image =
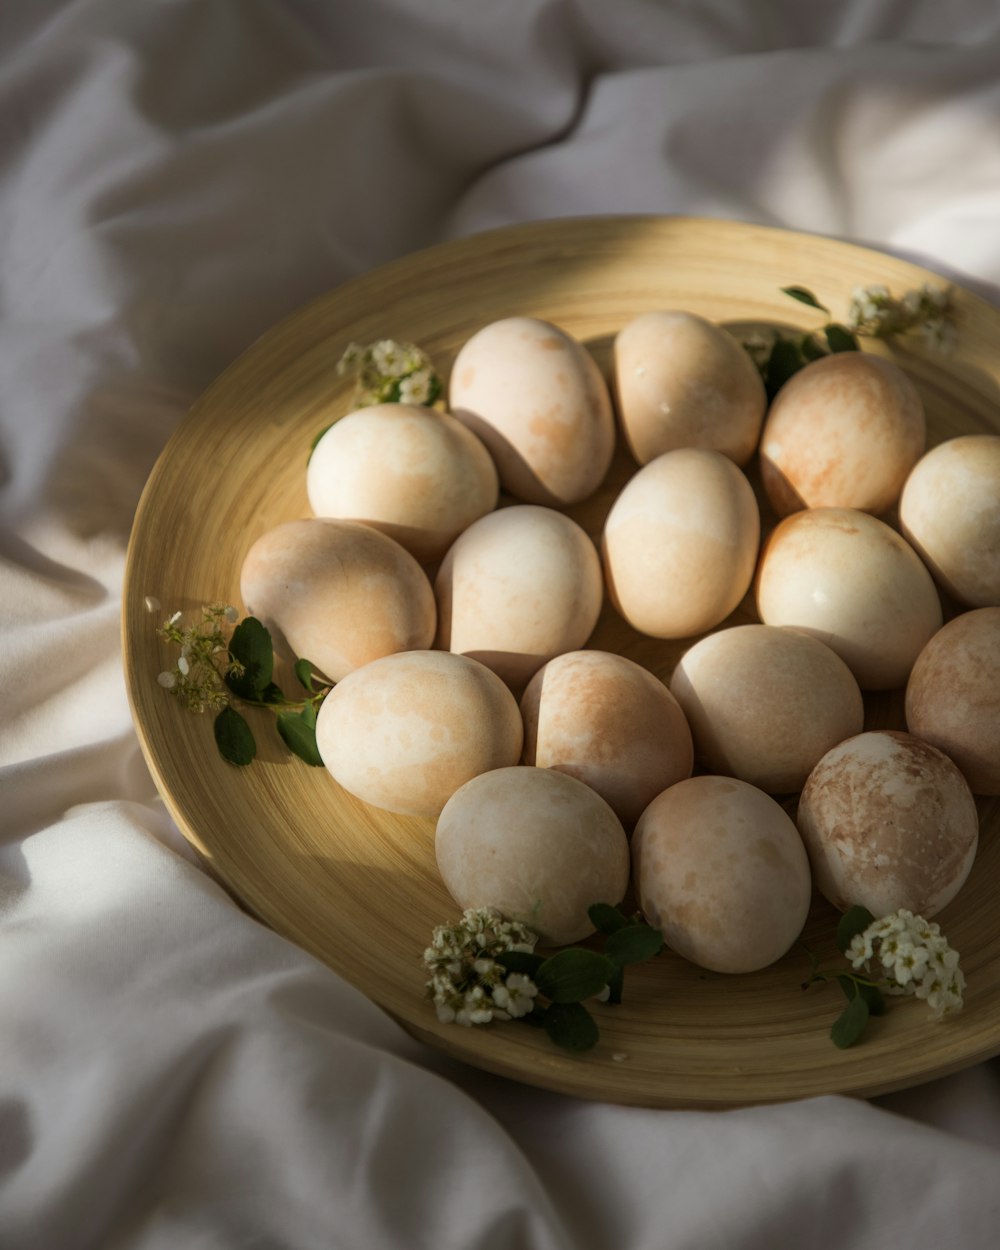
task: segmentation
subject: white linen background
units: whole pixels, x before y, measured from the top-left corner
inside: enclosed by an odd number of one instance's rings
[[[994,1062],[872,1104],[836,1098],[722,1113],[653,1112],[561,1098],[474,1072],[421,1047],[330,971],[243,915],[192,862],[156,795],[131,728],[118,645],[119,591],[133,509],[154,460],[194,397],[257,335],[308,299],[373,266],[428,243],[528,218],[641,211],[730,217],[846,237],[909,256],[1000,299],[1000,7],[993,3],[585,0],[149,0],[3,1],[0,20],[0,1244],[6,1250],[88,1250],[351,1247],[684,1250],[911,1246],[995,1250],[1000,1209],[1000,1070]]]

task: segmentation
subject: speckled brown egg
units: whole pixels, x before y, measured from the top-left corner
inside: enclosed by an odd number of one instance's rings
[[[626,484],[613,503],[605,522],[602,549],[606,582],[610,598],[625,620],[640,632],[659,638],[685,638],[715,627],[737,607],[751,583],[759,546],[760,520],[756,500],[747,478],[733,462],[717,451],[690,448],[663,453],[639,470]]]
[[[286,522],[262,534],[249,549],[241,568],[241,594],[248,613],[257,617],[272,632],[277,649],[308,660],[335,682],[359,666],[394,652],[430,647],[436,627],[436,605],[430,581],[413,556],[386,535],[358,522],[308,518]]]
[[[721,630],[699,641],[683,655],[674,672],[670,687],[690,723],[699,757],[710,772],[735,776],[775,795],[799,791],[813,767],[832,746],[862,731],[865,713],[861,692],[847,665],[826,645],[800,631],[764,625],[747,625]]]
[[[484,773],[462,787],[449,800],[439,818],[435,836],[436,859],[444,883],[460,908],[492,907],[533,930],[545,945],[562,945],[583,939],[594,931],[587,909],[597,901],[616,905],[624,895],[629,875],[629,850],[626,835],[614,812],[592,789],[576,779],[556,771],[522,766]]]
[[[792,627],[811,634],[834,650],[851,670],[862,689],[883,690],[903,687],[919,652],[943,622],[941,605],[934,583],[919,557],[900,535],[879,519],[857,509],[819,508],[793,514],[780,522],[764,546],[757,577],[756,594],[759,617],[765,624]]]
[[[697,776],[674,785],[655,798],[640,818],[632,839],[633,877],[644,915],[650,924],[661,929],[668,947],[704,968],[727,973],[749,972],[768,966],[786,953],[802,931],[811,901],[811,883],[807,856],[793,822],[774,799],[744,781],[716,776]]]
[[[495,465],[481,441],[452,416],[415,405],[389,403],[362,408],[337,420],[317,442],[307,468],[307,490],[311,508],[316,516],[360,520],[391,536],[423,563],[438,560],[463,529],[496,506],[499,488]]]
[[[691,734],[683,712],[665,684],[647,670],[621,655],[586,649],[557,656],[536,673],[523,694],[521,708],[525,726],[524,764],[556,769],[585,782],[607,801],[627,829],[632,827],[647,804],[663,789],[690,775],[694,761]]]
[[[687,311],[668,310],[643,313],[624,326],[616,337],[614,347],[614,383],[621,426],[634,457],[642,465],[665,452],[686,446],[716,449],[739,465],[747,464],[757,445],[768,400],[760,374],[745,350],[722,327]]]
[[[975,794],[1000,795],[1000,607],[986,607],[961,614],[946,624],[926,645],[912,669],[906,692],[906,722],[910,732],[941,750],[957,764]]]
[[[604,598],[600,561],[594,544],[582,528],[562,512],[533,505],[516,505],[495,511],[472,524],[449,549],[435,580],[439,621],[437,645],[475,658],[495,671],[518,693],[542,664],[561,653],[583,647],[595,627]]]
[[[579,502],[594,493],[609,469],[614,448],[614,419],[609,392],[601,372],[584,346],[552,323],[529,317],[510,317],[483,327],[461,347],[451,372],[448,408],[483,441],[496,463],[502,487],[514,497],[528,503],[559,507]]]
[[[877,514],[887,511],[898,499],[908,474],[924,450],[926,433],[922,401],[912,382],[895,362],[867,353],[852,351],[828,355],[805,366],[784,384],[773,401],[760,440],[761,477],[769,499],[780,517],[805,507],[856,508]]]
[[[860,734],[833,748],[816,766],[802,791],[796,820],[808,852],[816,886],[841,911],[860,904],[879,918],[902,907],[930,919],[955,897],[970,872],[978,844],[978,821],[975,801],[957,766],[935,747],[908,734],[894,731],[874,731]]]
[[[900,527],[941,586],[960,603],[972,607],[1000,606],[1000,435],[964,435],[947,441],[932,449],[916,464],[903,489],[899,510]]]
[[[516,764],[521,754],[523,731],[517,703],[507,688],[491,671],[469,658],[435,651],[413,651],[381,658],[351,673],[328,694],[321,705],[316,728],[317,746],[327,770],[345,790],[371,805],[398,813],[436,817],[452,794],[473,777],[492,769]]]

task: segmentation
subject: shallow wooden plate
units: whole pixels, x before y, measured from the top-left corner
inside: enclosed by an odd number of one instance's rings
[[[835,987],[799,988],[809,961],[798,947],[767,971],[736,977],[703,972],[669,953],[628,973],[623,1005],[597,1008],[601,1042],[583,1058],[557,1051],[538,1031],[512,1023],[470,1030],[439,1024],[423,993],[422,953],[434,926],[458,912],[437,876],[431,822],[374,811],[341,791],[323,770],[310,769],[285,753],[263,713],[251,712],[262,754],[248,770],[226,765],[215,752],[210,717],[192,717],[157,685],[156,674],[172,660],[154,632],[165,614],[216,602],[239,603],[238,574],[245,551],[260,533],[285,519],[308,515],[304,469],[310,442],[318,431],[348,410],[350,386],[335,371],[346,344],[388,337],[422,344],[446,376],[457,349],[477,327],[504,315],[525,314],[552,320],[585,342],[606,370],[614,332],[638,312],[674,306],[726,323],[774,323],[813,328],[818,315],[779,293],[787,283],[805,284],[842,317],[855,284],[885,283],[895,293],[937,278],[916,266],[861,248],[817,237],[724,221],[653,217],[556,220],[499,230],[419,252],[343,285],[280,324],[250,348],[203,395],[164,449],[141,498],[130,543],[123,604],[123,656],[134,717],[147,762],[176,823],[234,895],[261,920],[326,961],[423,1040],[470,1063],[517,1080],[589,1098],[653,1106],[721,1107],[838,1092],[869,1096],[921,1082],[1000,1053],[1000,925],[994,900],[1000,876],[1000,802],[980,801],[982,845],[970,880],[940,921],[962,958],[969,984],[966,1009],[950,1023],[932,1024],[922,1003],[899,999],[859,1046],[838,1052],[827,1034],[843,1003]],[[932,445],[958,433],[1000,430],[1000,313],[969,293],[958,290],[959,347],[952,357],[934,356],[915,346],[894,350],[926,401]],[[666,678],[684,647],[642,638],[606,607],[590,646],[621,651]],[[596,538],[612,498],[636,466],[621,447],[601,494],[570,512]],[[818,955],[833,958],[835,912],[818,899],[803,938]],[[870,699],[869,725],[901,726],[899,698]],[[750,597],[727,623],[754,620]],[[152,617],[143,606],[147,594],[161,600],[164,613]]]

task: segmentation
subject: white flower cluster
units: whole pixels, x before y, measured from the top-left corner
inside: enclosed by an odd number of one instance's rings
[[[505,951],[533,952],[537,937],[521,923],[506,920],[493,908],[465,909],[461,921],[453,926],[439,926],[433,931],[432,944],[424,951],[424,962],[432,975],[427,984],[428,996],[433,1000],[439,1021],[467,1026],[489,1023],[493,1019],[507,1020],[527,1015],[533,1008],[537,987],[527,975],[506,971],[495,957]]]
[[[884,285],[854,288],[848,316],[849,325],[859,333],[877,337],[885,337],[918,329],[931,347],[943,352],[951,351],[955,342],[955,328],[950,319],[951,299],[949,290],[924,284],[919,290],[909,290],[897,300]]]
[[[871,963],[877,959],[890,978],[887,993],[912,995],[926,1000],[933,1016],[938,1019],[962,1009],[965,978],[959,966],[959,954],[951,948],[938,925],[903,908],[881,919],[875,921],[853,939],[846,953],[854,968],[869,971]]]
[[[181,611],[174,612],[158,632],[163,639],[180,647],[180,654],[172,670],[161,671],[157,677],[158,684],[179,698],[190,711],[201,713],[208,709],[219,710],[229,702],[223,680],[223,674],[234,670],[223,629],[223,622],[231,626],[239,618],[236,608],[226,605],[213,605],[202,609],[202,620],[191,626],[181,626]]]
[[[339,374],[353,374],[358,378],[353,403],[359,407],[389,402],[397,402],[420,405],[431,405],[441,392],[441,385],[428,356],[418,347],[385,339],[365,347],[352,342],[343,354],[337,366]]]

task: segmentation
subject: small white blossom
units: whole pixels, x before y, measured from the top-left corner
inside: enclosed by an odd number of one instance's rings
[[[959,954],[951,948],[938,925],[901,908],[896,912],[875,921],[853,938],[846,955],[855,969],[872,973],[871,964],[879,963],[889,982],[886,990],[891,994],[907,994],[926,1000],[933,1016],[938,1019],[962,1008],[965,979],[959,965]]]
[[[160,611],[162,606],[161,601],[154,596],[146,596],[144,600],[144,604],[146,611],[151,613]]]
[[[189,674],[191,666],[187,656],[182,652],[182,653],[177,662],[177,669],[183,676],[187,676]]]
[[[399,396],[400,402],[419,405],[426,403],[430,395],[431,383],[429,371],[425,369],[421,369],[403,378],[400,384]]]
[[[170,626],[176,625],[180,621],[182,614],[180,609],[172,614],[167,623]]]
[[[159,685],[166,689],[172,689],[176,684],[176,677],[174,673],[169,671],[163,671],[158,674],[157,680]]]
[[[400,377],[405,372],[406,366],[405,353],[398,344],[391,340],[382,340],[374,345],[371,350],[372,362],[381,374],[386,377]]]

